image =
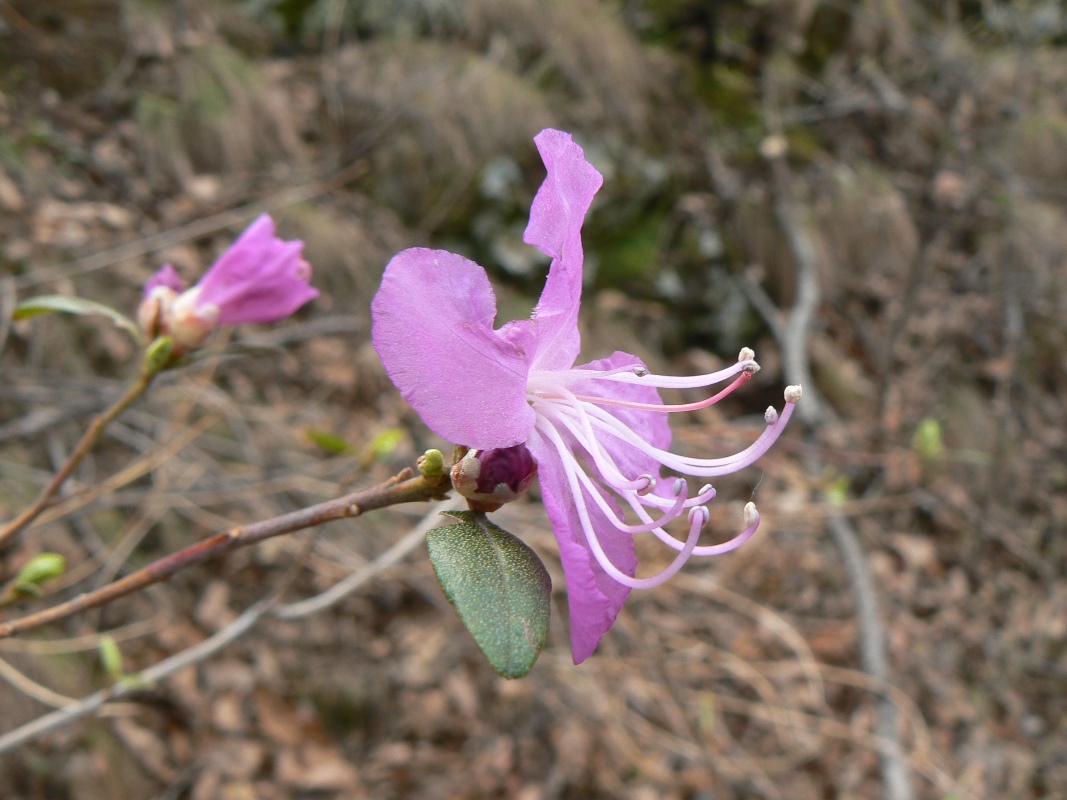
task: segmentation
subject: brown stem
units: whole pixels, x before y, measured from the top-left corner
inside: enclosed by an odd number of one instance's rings
[[[10,540],[34,520],[47,506],[76,468],[96,444],[107,425],[111,422],[147,389],[157,372],[145,369],[138,378],[114,404],[95,418],[67,460],[40,493],[34,502],[17,516],[0,528],[0,550]]]
[[[215,558],[260,541],[338,519],[357,517],[368,511],[402,503],[443,498],[450,487],[447,475],[411,477],[412,471],[408,469],[381,484],[309,507],[244,526],[236,526],[162,558],[127,576],[91,592],[85,593],[51,608],[0,625],[0,640],[68,617],[77,612],[103,605],[167,579],[186,567]]]

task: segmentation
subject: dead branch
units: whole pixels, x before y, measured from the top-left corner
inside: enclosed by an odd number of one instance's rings
[[[811,377],[809,354],[809,340],[812,321],[819,302],[818,258],[816,249],[790,193],[792,183],[782,148],[765,148],[765,154],[772,172],[775,214],[785,236],[796,265],[797,288],[794,303],[785,321],[780,316],[771,323],[772,332],[779,336],[786,382],[805,386],[805,398],[797,412],[810,431],[816,423],[829,421],[833,416],[832,409],[819,398]],[[890,677],[886,652],[886,634],[879,615],[877,596],[867,565],[866,557],[854,529],[845,517],[839,514],[831,514],[828,518],[831,535],[842,556],[856,600],[861,662],[864,670],[879,683],[888,686]],[[908,766],[901,747],[896,707],[887,695],[878,698],[877,735],[892,746],[880,749],[882,778],[888,800],[914,800]],[[771,125],[773,135],[784,143],[784,138],[773,109],[766,109],[765,117]],[[771,96],[771,87],[765,86],[765,100]]]
[[[211,637],[166,659],[151,667],[112,686],[56,710],[0,736],[0,755],[9,752],[18,747],[99,710],[107,704],[147,684],[156,683],[187,667],[200,663],[253,629],[262,617],[269,613],[283,619],[298,619],[328,608],[379,574],[397,563],[406,555],[415,549],[435,523],[442,520],[439,512],[453,506],[455,500],[447,499],[433,507],[411,531],[373,561],[330,589],[309,600],[278,606],[276,602],[280,593],[278,587]],[[336,591],[343,586],[344,592]]]
[[[236,526],[162,558],[116,581],[53,607],[4,624],[0,624],[0,639],[5,638],[61,620],[81,611],[101,606],[165,580],[187,567],[225,555],[237,549],[274,537],[339,519],[357,517],[368,511],[402,503],[444,498],[450,486],[447,475],[411,477],[412,471],[408,469],[381,484],[306,508],[244,526]]]

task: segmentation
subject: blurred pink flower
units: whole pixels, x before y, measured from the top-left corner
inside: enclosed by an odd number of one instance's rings
[[[745,507],[745,530],[727,543],[700,547],[696,544],[715,490],[707,484],[691,497],[685,479],[661,479],[661,468],[704,479],[734,472],[755,462],[780,435],[801,393],[799,387],[789,387],[782,416],[768,408],[764,433],[747,449],[726,458],[702,459],[670,454],[671,435],[666,413],[709,406],[748,380],[759,368],[747,347],[734,365],[713,374],[682,378],[653,375],[637,357],[622,352],[575,367],[580,345],[578,323],[583,264],[581,225],[602,179],[567,133],[547,129],[534,138],[548,173],[534,200],[524,239],[553,258],[546,284],[531,319],[511,322],[495,330],[496,301],[485,270],[462,256],[444,251],[416,248],[402,251],[389,262],[373,304],[373,343],[395,385],[432,430],[447,440],[485,452],[524,445],[533,456],[546,510],[558,540],[568,588],[574,663],[587,659],[612,624],[631,588],[651,587],[669,578],[692,555],[716,555],[737,547],[754,533],[760,519],[752,503]],[[633,536],[648,531],[679,553],[672,563],[657,575],[637,579]],[[658,388],[700,388],[730,380],[730,385],[705,401],[682,405],[663,405]],[[686,513],[690,529],[685,542],[674,538],[662,526]],[[511,455],[501,463],[521,464],[509,485],[516,485],[529,468]],[[492,487],[475,486],[480,494]]]
[[[167,264],[146,282],[139,317],[143,328],[151,335],[167,333],[186,350],[198,346],[214,328],[220,325],[273,322],[290,315],[319,293],[309,285],[311,267],[301,256],[303,241],[284,241],[276,237],[274,223],[269,215],[263,214],[257,218],[208,270],[196,285],[187,290],[171,265]]]

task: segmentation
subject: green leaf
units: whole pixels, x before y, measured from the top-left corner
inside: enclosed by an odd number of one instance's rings
[[[95,314],[105,316],[118,326],[128,331],[137,341],[141,341],[141,332],[134,321],[112,308],[101,303],[83,298],[58,295],[45,295],[26,300],[15,308],[13,318],[17,320],[49,312],[61,312],[79,315]]]
[[[385,429],[377,434],[368,445],[369,452],[374,459],[381,460],[391,455],[404,439],[405,434],[403,429],[394,427]]]
[[[931,416],[920,421],[913,437],[912,445],[915,450],[924,460],[935,460],[941,457],[944,449],[942,437],[942,429],[939,421]]]
[[[330,432],[324,430],[312,428],[305,430],[305,434],[312,443],[321,449],[331,454],[339,454],[347,452],[352,449],[350,444],[342,438]]]
[[[842,475],[836,477],[826,486],[825,491],[827,501],[834,506],[842,506],[849,500],[850,481],[848,477]]]
[[[511,534],[492,523],[481,513],[469,511],[444,512],[460,522],[431,530],[427,536],[430,559],[442,587],[465,625],[495,670],[505,678],[518,678],[527,674],[533,666],[546,642],[549,620],[551,580],[542,562],[530,548]]]
[[[14,581],[17,587],[25,589],[37,588],[44,582],[62,575],[65,569],[65,557],[60,554],[48,552],[38,554],[26,563],[18,573]]]
[[[119,680],[124,676],[123,665],[123,659],[119,646],[113,637],[106,634],[100,637],[98,648],[101,662],[106,673],[114,680]]]

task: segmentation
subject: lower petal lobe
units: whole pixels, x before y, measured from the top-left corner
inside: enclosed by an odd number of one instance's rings
[[[575,664],[581,663],[594,652],[600,639],[613,624],[630,590],[607,575],[590,552],[559,454],[554,447],[535,431],[526,444],[538,462],[538,473],[544,504],[558,542],[568,589],[572,652]],[[626,574],[634,575],[637,565],[632,536],[620,532],[599,509],[590,507],[589,511],[596,535],[612,563]]]

